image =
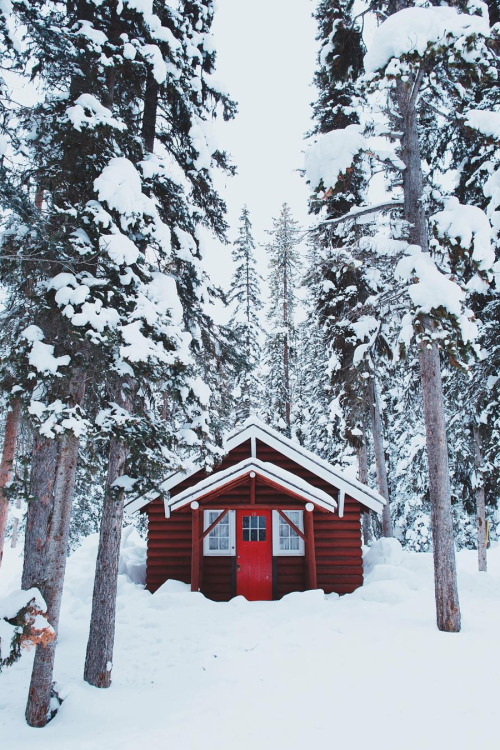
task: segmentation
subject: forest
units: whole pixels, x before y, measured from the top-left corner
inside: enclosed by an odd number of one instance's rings
[[[225,433],[253,415],[377,492],[388,501],[381,516],[365,511],[361,530],[364,546],[394,537],[406,553],[431,553],[437,630],[458,633],[462,627],[455,552],[474,550],[475,567],[486,575],[488,551],[500,535],[500,243],[500,8],[498,1],[320,0],[310,5],[318,27],[313,125],[296,160],[308,189],[310,223],[302,227],[283,194],[281,213],[271,218],[264,238],[253,231],[251,204],[242,206],[238,225],[229,226],[225,202],[217,189],[219,173],[230,178],[239,168],[213,135],[213,120],[238,118],[238,105],[218,82],[212,26],[217,3],[212,0],[0,0],[0,408],[0,582],[8,549],[23,553],[21,587],[0,603],[0,667],[7,673],[31,643],[34,655],[26,708],[26,724],[40,728],[52,722],[64,700],[53,678],[68,553],[83,554],[86,538],[99,533],[91,599],[90,627],[82,666],[84,682],[101,689],[111,686],[123,526],[133,523],[144,539],[144,515],[124,519],[124,507],[130,499],[157,492],[165,477],[193,462],[212,469],[221,461]],[[205,258],[215,242],[230,246],[233,278],[226,290],[213,281]]]

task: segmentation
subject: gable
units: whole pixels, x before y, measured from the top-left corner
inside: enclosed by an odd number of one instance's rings
[[[165,498],[165,511],[169,511],[169,499],[202,482],[207,478],[225,470],[251,457],[277,466],[296,475],[311,485],[333,497],[337,501],[339,516],[343,516],[344,504],[346,496],[377,512],[381,511],[386,502],[380,494],[332,466],[327,462],[255,418],[252,418],[230,433],[225,443],[227,453],[221,462],[210,472],[191,465],[183,472],[179,471],[172,474],[162,483],[161,488]],[[156,497],[156,494],[131,500],[126,506],[127,512],[132,512],[143,507]]]

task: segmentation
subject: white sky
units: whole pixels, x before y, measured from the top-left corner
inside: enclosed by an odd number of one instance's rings
[[[316,54],[316,24],[311,15],[316,6],[315,0],[217,0],[213,29],[217,53],[216,77],[238,104],[238,115],[229,123],[218,122],[216,129],[219,146],[230,153],[238,171],[235,177],[222,179],[217,185],[228,206],[229,239],[235,238],[242,206],[248,204],[256,243],[268,241],[264,230],[272,227],[272,218],[278,216],[282,205],[286,201],[291,207],[294,217],[302,224],[308,224],[307,203],[308,191],[307,186],[296,170],[303,166],[304,134],[312,127],[310,103],[315,100],[315,90],[312,85]],[[226,286],[231,276],[230,249],[215,249],[208,268],[215,281]],[[267,275],[267,265],[261,253],[261,274]]]

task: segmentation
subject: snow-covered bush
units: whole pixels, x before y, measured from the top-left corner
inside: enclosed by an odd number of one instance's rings
[[[37,588],[26,590],[17,590],[5,597],[0,598],[0,673],[4,666],[10,666],[20,658],[22,649],[27,649],[40,643],[45,645],[55,639],[55,633],[45,616],[47,608],[45,602]]]

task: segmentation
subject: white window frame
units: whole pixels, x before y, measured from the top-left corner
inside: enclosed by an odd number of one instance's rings
[[[206,535],[203,540],[203,556],[235,556],[236,552],[235,525],[235,510],[229,510],[227,516],[229,520],[229,550],[217,550],[209,549],[209,539],[210,535]],[[208,529],[211,524],[209,514],[216,512],[220,514],[224,513],[224,509],[209,508],[203,510],[203,530]]]
[[[305,556],[305,546],[304,539],[299,537],[299,550],[284,550],[280,549],[279,524],[283,520],[277,510],[272,510],[273,556]],[[295,524],[300,531],[304,534],[304,511],[295,509],[291,510],[283,509],[282,511],[285,515],[290,512],[299,512],[299,523]]]

